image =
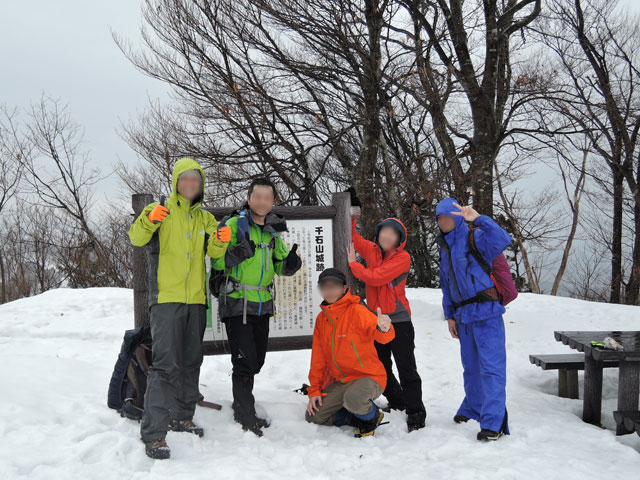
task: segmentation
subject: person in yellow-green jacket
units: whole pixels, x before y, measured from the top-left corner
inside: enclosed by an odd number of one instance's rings
[[[214,259],[223,257],[228,247],[231,231],[229,227],[219,227],[214,216],[201,208],[204,193],[205,173],[197,162],[189,158],[182,158],[175,163],[172,179],[173,190],[168,200],[147,205],[129,229],[130,242],[135,246],[146,246],[148,256],[150,321],[152,340],[152,365],[149,370],[141,427],[141,435],[148,457],[160,459],[169,458],[171,452],[164,439],[168,430],[194,433],[202,437],[205,431],[192,421],[199,395],[198,387],[200,368],[203,360],[202,341],[206,323],[206,273],[205,254]]]
[[[267,349],[270,317],[274,314],[272,285],[275,274],[291,276],[301,268],[301,261],[297,254],[297,244],[289,250],[283,241],[281,233],[288,231],[284,217],[271,212],[277,195],[275,187],[266,177],[253,180],[249,188],[246,203],[241,210],[222,222],[231,229],[230,243],[225,255],[212,261],[217,274],[212,275],[211,291],[218,297],[219,315],[226,328],[233,368],[232,381],[234,419],[247,431],[251,431],[258,436],[262,435],[262,428],[270,426],[267,420],[256,416],[253,392],[254,376],[259,373],[264,363]]]

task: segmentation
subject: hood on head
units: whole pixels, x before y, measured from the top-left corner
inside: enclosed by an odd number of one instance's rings
[[[193,205],[202,202],[204,196],[205,174],[203,170],[200,166],[193,158],[183,157],[175,163],[172,174],[172,179],[173,195],[174,193],[179,200],[183,198],[178,194],[177,185],[179,176],[183,173],[190,170],[195,170],[199,171],[202,178],[202,188],[199,197],[193,200]]]
[[[436,221],[438,216],[443,215],[447,215],[455,220],[456,230],[462,224],[464,223],[464,217],[456,215],[452,215],[452,212],[460,212],[460,209],[454,206],[454,203],[458,203],[456,199],[452,198],[447,198],[440,201],[437,206],[436,211]]]
[[[378,238],[380,231],[383,227],[389,226],[395,229],[399,233],[400,237],[399,246],[396,248],[401,249],[405,248],[407,237],[407,231],[405,225],[399,220],[395,218],[387,218],[382,221],[376,225],[375,230],[375,236],[374,240],[377,245],[378,241]]]

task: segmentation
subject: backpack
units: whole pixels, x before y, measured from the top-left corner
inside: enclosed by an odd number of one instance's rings
[[[147,326],[126,331],[118,358],[109,384],[107,400],[108,407],[117,410],[121,416],[135,420],[140,420],[142,416],[149,367],[152,359],[150,327]]]
[[[139,328],[126,331],[119,355],[109,384],[107,399],[108,407],[118,411],[122,417],[137,421],[141,420],[144,409],[144,401],[147,384],[147,379],[152,360],[152,339],[149,325]],[[221,405],[204,400],[203,394],[199,394],[197,405],[221,411]]]
[[[494,258],[491,265],[483,258],[477,248],[474,235],[475,229],[470,229],[467,243],[468,251],[475,259],[484,271],[491,277],[498,292],[500,303],[505,306],[513,301],[518,296],[518,292],[515,286],[509,265],[503,253]]]

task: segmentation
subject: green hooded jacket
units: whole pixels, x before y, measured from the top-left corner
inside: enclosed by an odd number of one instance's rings
[[[182,158],[175,163],[172,176],[172,193],[165,203],[170,213],[163,221],[155,224],[150,221],[148,215],[159,203],[148,204],[129,229],[129,237],[133,246],[147,246],[149,277],[149,304],[170,303],[206,304],[206,273],[205,254],[212,258],[224,257],[228,244],[218,241],[216,236],[217,222],[214,216],[200,207],[203,198],[205,174],[199,164],[191,158]],[[190,170],[198,170],[202,177],[202,190],[200,196],[192,203],[177,192],[178,177],[183,173]]]
[[[250,238],[256,246],[254,255],[238,264],[228,268],[224,257],[212,259],[212,267],[217,270],[223,270],[234,281],[251,286],[268,287],[272,285],[275,275],[293,275],[300,267],[289,272],[285,259],[289,254],[289,250],[283,241],[280,234],[287,230],[285,219],[281,216],[270,212],[265,218],[265,223],[262,227],[254,222],[249,208],[244,208],[244,212],[248,218]],[[274,309],[272,292],[265,290],[247,290],[247,315],[274,315]],[[227,294],[221,293],[219,297],[219,313],[221,318],[235,317],[243,315],[244,301],[244,290],[239,289]],[[238,215],[234,215],[223,223],[232,230],[231,239],[227,253],[238,243]]]

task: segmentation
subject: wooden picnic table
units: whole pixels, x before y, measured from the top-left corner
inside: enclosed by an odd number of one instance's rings
[[[640,331],[555,331],[555,339],[572,348],[585,354],[584,394],[583,399],[583,421],[600,426],[601,418],[603,366],[606,360],[619,360],[618,405],[618,411],[637,411],[639,406],[640,386]],[[624,351],[605,349],[592,346],[591,341],[603,342],[606,337],[611,337],[623,346]],[[630,433],[623,424],[618,426],[615,432],[619,435]]]

